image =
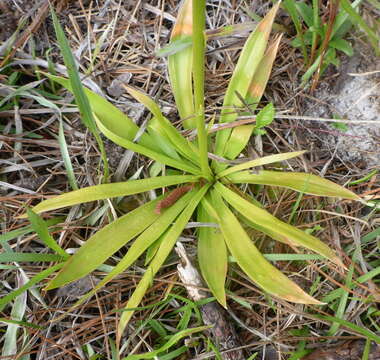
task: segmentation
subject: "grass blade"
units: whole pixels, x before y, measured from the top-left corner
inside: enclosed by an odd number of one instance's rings
[[[3,340],[2,357],[6,358],[9,356],[13,357],[17,355],[18,351],[17,350],[17,333],[20,325],[16,323],[9,323]],[[17,296],[13,305],[11,313],[11,319],[17,321],[21,321],[24,316],[26,308],[26,302],[27,298],[26,293],[22,293]],[[21,283],[21,277],[18,277],[18,282]]]
[[[375,51],[376,55],[380,55],[380,51],[378,43],[379,39],[379,38],[374,31],[365,21],[355,10],[351,3],[347,0],[341,0],[340,4],[344,10],[348,15],[353,24],[355,24],[361,28],[367,35],[369,39],[369,40]]]
[[[59,122],[59,129],[58,140],[62,156],[66,171],[68,180],[70,185],[73,190],[77,190],[78,186],[76,181],[74,172],[69,152],[68,151],[67,145],[64,134],[63,125],[62,119],[60,117]]]
[[[24,292],[40,282],[48,277],[49,275],[63,267],[64,263],[60,263],[42,271],[30,279],[27,283],[0,299],[0,311],[3,311],[4,307],[10,302],[18,296]]]
[[[76,66],[74,58],[67,39],[55,13],[51,6],[51,12],[55,31],[57,38],[67,70],[73,93],[81,115],[81,118],[84,124],[91,132],[94,136],[98,144],[104,167],[104,177],[107,182],[109,170],[108,167],[108,162],[103,143],[98,131],[88,99],[84,91]]]
[[[213,326],[202,326],[200,327],[192,328],[180,331],[173,335],[167,340],[165,344],[160,347],[160,348],[155,350],[148,353],[135,355],[130,355],[123,359],[124,360],[132,360],[147,359],[151,359],[155,358],[161,353],[167,350],[172,346],[174,345],[183,338],[195,333],[200,332],[201,332],[208,329]]]

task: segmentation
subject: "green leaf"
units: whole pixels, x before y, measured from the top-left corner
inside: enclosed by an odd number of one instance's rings
[[[308,55],[306,45],[305,43],[303,30],[302,23],[297,12],[297,10],[296,5],[294,0],[284,0],[283,2],[283,6],[289,14],[294,24],[297,34],[297,38],[293,40],[297,44],[292,46],[297,46],[297,45],[302,48],[302,52],[305,64],[308,60]]]
[[[199,155],[193,151],[188,142],[169,121],[169,120],[164,117],[161,112],[158,105],[148,96],[140,91],[128,86],[124,86],[129,93],[133,97],[149,109],[154,116],[157,122],[156,129],[158,126],[161,136],[163,133],[168,140],[175,148],[178,152],[188,159],[196,164],[200,163],[199,162]]]
[[[188,161],[184,159],[179,160],[171,158],[160,152],[157,152],[149,148],[133,142],[121,137],[117,134],[111,131],[100,122],[100,120],[96,120],[98,125],[103,134],[115,143],[125,148],[141,154],[161,163],[168,165],[181,170],[195,174],[199,174],[200,170]]]
[[[259,129],[264,127],[272,123],[274,119],[275,113],[275,109],[272,103],[269,103],[259,112],[256,118],[255,129]]]
[[[64,260],[65,257],[61,256],[62,255],[50,254],[29,253],[11,252],[4,252],[0,254],[0,263],[9,262],[49,262],[60,261]],[[67,253],[66,256],[67,258]]]
[[[165,46],[156,52],[156,56],[159,57],[164,57],[168,56],[173,55],[187,48],[192,45],[192,38],[193,37],[184,35],[184,36],[175,40],[171,40],[169,44]]]
[[[233,108],[242,106],[238,93],[241,97],[245,98],[252,79],[264,54],[274,18],[278,9],[280,3],[277,3],[257,26],[253,32],[248,38],[242,51],[235,69],[229,83],[224,99],[220,120],[221,123],[234,121],[238,115]],[[231,129],[225,129],[218,132],[216,137],[215,154],[220,156],[224,156],[226,147],[231,133]]]
[[[107,127],[111,131],[123,138],[129,140],[133,140],[137,133],[139,128],[130,118],[101,96],[86,88],[83,89],[90,104],[92,111],[103,125]],[[43,73],[45,76],[61,85],[71,92],[73,91],[70,80],[62,77],[52,75],[47,73]],[[148,134],[142,134],[139,143],[144,146],[148,147],[151,149],[157,149],[153,140],[151,140]]]
[[[138,306],[140,302],[153,280],[153,278],[164,262],[175,244],[177,240],[190,218],[196,207],[211,185],[206,184],[195,193],[195,190],[191,191],[192,197],[188,204],[167,232],[156,254],[134,292],[130,298],[120,319],[117,334],[117,339],[120,339],[125,328],[133,314],[133,310],[129,308],[134,308]]]
[[[313,21],[313,11],[312,7],[304,3],[299,2],[295,2],[295,6],[296,6],[298,12],[306,24],[309,28],[313,26],[314,22]]]
[[[219,225],[229,250],[239,265],[248,276],[265,291],[273,295],[292,302],[308,304],[322,304],[304,292],[300,287],[290,280],[276,268],[266,260],[253,243],[239,222],[223,201],[218,192],[212,191],[212,207],[215,213],[217,212]]]
[[[118,263],[94,288],[93,290],[81,297],[79,301],[74,304],[73,308],[83,303],[87,299],[92,296],[102,287],[118,275],[124,271],[140,257],[143,253],[146,250],[153,244],[157,242],[161,242],[162,235],[188,203],[191,198],[191,193],[187,193],[174,204],[163,212],[147,229],[138,236],[129,249],[126,255]]]
[[[41,240],[45,243],[45,245],[54,251],[58,254],[65,258],[69,256],[56,242],[49,232],[48,227],[45,221],[37,214],[29,208],[27,208],[28,217],[31,223],[34,230],[38,235]]]
[[[298,151],[296,152],[283,153],[272,155],[266,156],[245,162],[241,164],[233,166],[225,170],[224,170],[217,174],[218,179],[237,172],[243,170],[254,167],[268,164],[286,160],[299,156],[305,153],[307,151]],[[230,176],[228,179],[230,180]]]
[[[66,66],[70,84],[81,115],[81,119],[86,127],[91,131],[95,138],[99,148],[104,166],[104,176],[107,183],[109,170],[108,166],[108,162],[103,142],[99,135],[89,101],[84,91],[80,77],[76,67],[75,61],[69,45],[68,41],[60,24],[52,6],[50,6],[54,28],[63,58]]]
[[[376,33],[356,11],[353,5],[349,0],[341,0],[340,4],[342,8],[348,15],[353,24],[354,24],[360,27],[367,35],[371,44],[373,47],[377,55],[380,55],[380,51],[378,43],[378,36]]]
[[[361,335],[374,341],[377,343],[380,343],[380,337],[364,327],[354,324],[346,320],[341,319],[336,317],[317,314],[313,314],[313,317],[323,320],[331,322],[335,322],[347,328],[356,332]]]
[[[187,182],[192,182],[197,181],[198,177],[189,175],[175,175],[173,176],[165,176],[117,183],[96,185],[77,190],[48,199],[35,206],[32,210],[36,213],[53,210],[82,203],[110,198],[135,194],[155,189]]]
[[[69,77],[69,82],[71,86],[72,91],[74,95],[81,114],[81,118],[83,122],[89,129],[93,134],[97,133],[96,125],[94,120],[89,102],[87,97],[83,90],[83,87],[77,69],[76,64],[67,39],[56,15],[52,7],[51,12],[55,31],[60,48],[67,70]]]
[[[125,360],[132,360],[147,359],[151,359],[155,358],[161,353],[167,350],[174,345],[183,338],[188,336],[194,333],[201,332],[208,329],[213,326],[202,326],[200,327],[192,328],[184,330],[178,332],[174,335],[170,337],[166,343],[158,349],[147,353],[135,355],[130,355],[122,359]]]
[[[287,243],[293,246],[302,246],[315,252],[329,259],[336,264],[340,266],[343,266],[342,262],[332,250],[325,244],[317,238],[281,221],[266,211],[260,208],[248,201],[244,199],[220,183],[216,183],[215,188],[227,202],[235,208],[241,214],[255,224],[264,229],[267,229],[269,234],[273,233],[276,235],[275,239],[281,238],[283,242]]]
[[[153,223],[160,215],[155,213],[155,208],[159,199],[156,199],[130,212],[104,227],[92,236],[79,248],[77,252],[68,259],[62,269],[50,282],[45,289],[50,290],[64,285],[85,276],[102,264],[111,256],[123,246]]]
[[[203,277],[211,291],[217,300],[223,307],[227,308],[225,290],[225,282],[227,271],[227,251],[224,239],[220,229],[213,227],[202,227],[199,228],[198,243],[198,260],[200,269]],[[198,221],[208,223],[217,223],[216,219],[206,212],[203,206],[198,208]],[[209,257],[212,253],[212,258]]]
[[[245,183],[269,185],[289,188],[303,193],[321,196],[337,197],[355,200],[361,200],[358,196],[349,190],[328,180],[327,180],[315,175],[307,173],[297,173],[261,170],[258,174],[253,174],[248,171],[244,171],[232,174],[228,176],[228,180],[234,183]]]
[[[24,227],[2,234],[0,234],[0,243],[7,242],[20,236],[22,236],[29,233],[33,231],[33,226],[29,225]],[[45,221],[48,226],[55,225],[63,221],[65,219],[62,217],[56,217]]]
[[[348,56],[353,56],[354,51],[350,43],[347,41],[341,38],[335,38],[329,41],[329,46],[334,48],[343,52]]]

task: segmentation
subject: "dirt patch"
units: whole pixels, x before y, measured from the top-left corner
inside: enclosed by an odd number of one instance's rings
[[[380,74],[375,72],[380,70],[380,62],[378,58],[374,57],[368,49],[357,47],[355,54],[352,58],[346,59],[342,65],[340,74],[327,84],[322,87],[314,96],[316,100],[305,115],[316,117],[348,119],[352,121],[347,123],[347,129],[343,128],[334,129],[330,124],[327,128],[334,130],[319,138],[325,147],[332,149],[343,162],[364,162],[368,167],[377,166],[380,161]],[[360,123],[360,121],[368,121],[368,123]]]

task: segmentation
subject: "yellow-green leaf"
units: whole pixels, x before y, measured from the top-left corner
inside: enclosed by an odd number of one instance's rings
[[[266,48],[273,21],[279,6],[278,2],[269,12],[257,26],[253,33],[249,36],[245,44],[229,84],[223,103],[223,108],[220,119],[220,123],[234,121],[238,115],[234,110],[234,107],[241,107],[241,101],[237,93],[244,99],[249,87],[255,73],[262,59]],[[231,133],[231,129],[225,129],[217,133],[216,140],[215,155],[224,156],[228,140]]]
[[[60,195],[43,201],[32,209],[35,213],[39,213],[65,207],[92,201],[100,200],[114,197],[131,195],[155,189],[187,182],[194,182],[199,178],[191,175],[176,175],[172,176],[165,176],[117,183],[96,185],[77,190]]]
[[[301,155],[305,153],[305,151],[299,151],[295,152],[282,153],[273,155],[266,156],[245,162],[241,164],[231,167],[218,173],[217,176],[218,179],[237,172],[243,170],[256,166],[260,166],[281,161],[287,160]]]
[[[195,174],[199,174],[200,170],[196,166],[192,164],[186,159],[179,159],[181,160],[171,158],[163,153],[152,150],[149,148],[133,142],[121,137],[115,133],[111,131],[95,117],[98,126],[101,132],[107,137],[115,143],[125,148],[141,154],[161,163],[168,165],[181,170]]]
[[[302,246],[315,252],[325,257],[340,266],[343,266],[342,262],[337,256],[332,249],[331,249],[319,239],[302,231],[295,227],[283,222],[270,214],[265,210],[244,199],[228,188],[218,182],[215,186],[215,188],[227,202],[245,217],[255,224],[265,229],[268,229],[268,233],[272,233],[276,234],[276,240],[278,236],[284,240],[282,241],[293,246]]]
[[[196,123],[194,117],[194,101],[192,81],[193,55],[193,47],[191,43],[189,46],[169,56],[168,63],[168,68],[170,81],[179,114],[185,128],[196,128]],[[185,0],[180,8],[176,23],[172,31],[171,38],[171,42],[191,38],[193,29],[192,18],[192,0]]]
[[[120,339],[134,311],[130,308],[134,308],[138,306],[143,297],[153,280],[153,278],[164,262],[175,244],[182,231],[188,222],[196,207],[207,191],[210,185],[205,185],[198,190],[192,190],[192,197],[185,209],[182,212],[166,234],[156,254],[129,300],[120,319],[117,334],[117,339]]]
[[[289,301],[297,303],[310,304],[321,304],[320,302],[303,291],[300,287],[290,280],[276,268],[268,262],[256,247],[251,240],[237,219],[223,201],[218,192],[212,191],[212,206],[218,215],[218,221],[222,232],[229,250],[239,265],[248,276],[258,285],[263,289],[270,294]]]
[[[126,115],[116,107],[101,96],[84,87],[84,91],[88,99],[93,112],[100,121],[109,129],[113,132],[119,135],[119,136],[128,140],[133,140],[139,129],[139,127]],[[46,73],[42,73],[50,79],[60,84],[68,90],[72,92],[72,87],[69,79],[53,75]],[[148,147],[152,149],[157,149],[154,142],[150,139],[148,134],[143,134],[140,139],[140,144]]]
[[[251,110],[255,109],[260,101],[265,89],[270,76],[273,64],[276,57],[279,45],[282,38],[281,34],[273,43],[269,45],[258,67],[259,71],[255,72],[248,89],[245,99]]]
[[[58,274],[51,281],[46,288],[48,290],[63,286],[68,283],[76,280],[88,274],[94,270],[128,242],[144,230],[156,220],[160,215],[156,214],[154,210],[159,200],[156,199],[128,213],[100,230],[91,237],[80,247],[78,251],[67,260],[64,266]]]
[[[102,287],[133,264],[143,253],[146,250],[154,243],[160,240],[158,239],[163,237],[162,235],[188,203],[192,196],[190,192],[181,197],[177,202],[167,209],[148,227],[136,238],[127,253],[109,273],[89,292],[83,296],[74,304],[73,308],[83,303],[87,299],[95,294]]]
[[[221,305],[226,308],[225,282],[227,271],[227,251],[223,235],[218,227],[205,227],[201,226],[199,229],[198,242],[198,260],[200,269],[203,277],[212,293]],[[203,207],[198,207],[198,221],[205,223],[217,223],[216,219],[209,214]]]
[[[347,198],[345,199],[361,200],[356,194],[345,188],[333,182],[315,175],[307,173],[287,172],[261,170],[258,174],[253,174],[248,171],[243,171],[228,175],[228,180],[234,183],[246,183],[279,186],[289,188],[303,193],[321,196]]]
[[[196,164],[200,163],[199,162],[199,155],[193,151],[189,143],[180,133],[170,122],[169,120],[164,117],[160,110],[158,105],[148,96],[140,91],[128,86],[124,86],[127,91],[137,100],[148,108],[154,116],[155,123],[155,127],[159,132],[160,134],[165,136],[168,142],[170,142],[178,152],[191,161]]]

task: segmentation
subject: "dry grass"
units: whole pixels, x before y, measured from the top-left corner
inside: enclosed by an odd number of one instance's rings
[[[141,124],[148,114],[119,88],[118,82],[122,81],[144,90],[159,102],[165,114],[175,123],[177,117],[165,70],[165,59],[155,58],[155,52],[167,42],[176,11],[176,1],[80,1],[76,2],[60,1],[57,9],[79,63],[81,72],[89,75],[87,79],[98,85],[104,95]],[[68,191],[69,187],[57,139],[59,122],[53,111],[28,98],[20,97],[0,114],[1,133],[0,138],[0,215],[3,235],[28,225],[28,221],[15,219],[24,211],[24,207],[36,204],[47,196]],[[25,320],[43,327],[39,329],[26,328],[19,332],[17,359],[29,353],[33,359],[87,359],[85,344],[90,344],[95,352],[112,359],[112,340],[118,319],[115,309],[121,308],[143,273],[142,261],[100,291],[97,296],[58,322],[54,321],[87,289],[103,274],[99,270],[79,284],[55,292],[41,293],[46,305],[28,291]],[[305,307],[267,298],[237,267],[228,277],[230,311],[247,355],[273,347],[279,350],[277,359],[286,358],[303,339],[309,348],[325,347],[338,341],[360,338],[359,333],[345,327],[330,336],[324,335],[330,324],[317,318],[315,314],[335,314],[331,308]],[[379,226],[379,214],[359,203],[323,199],[304,195],[295,210],[298,194],[290,191],[265,188],[258,191],[257,197],[269,211],[288,222],[291,214],[293,223],[303,229],[312,229],[319,237],[338,251],[347,266],[355,266],[354,280],[379,265],[375,239],[365,244],[360,243],[361,239]],[[299,160],[290,161],[289,168],[316,173],[344,185],[368,173],[365,164],[344,163],[337,158],[332,150],[321,147],[319,142],[310,140],[309,133],[323,137],[325,132],[338,131],[302,120],[282,119],[275,122],[264,136],[251,142],[247,156],[307,149],[311,151]],[[335,289],[342,288],[350,292],[343,319],[374,331],[378,330],[368,317],[371,311],[378,309],[375,301],[376,285],[372,280],[358,285],[352,290],[347,288],[344,274],[325,262],[314,260],[302,262],[279,261],[275,264],[306,290],[312,289],[314,297],[321,299]],[[32,15],[37,14],[40,21],[27,29],[10,61],[7,77],[18,71],[20,77],[15,88],[37,80],[36,69],[46,70],[46,50],[51,49],[49,56],[59,73],[62,63],[54,38],[48,11],[37,0],[35,8],[24,10],[20,1],[8,1],[8,11],[14,15],[15,3],[20,5],[16,16],[27,15],[31,24]],[[61,89],[56,94],[62,98],[50,100],[63,107],[65,135],[78,184],[82,187],[99,183],[99,154],[94,141],[81,124],[70,95]],[[304,115],[310,94],[300,89],[298,80],[302,71],[302,57],[284,40],[281,46],[266,96],[284,114]],[[234,67],[245,33],[209,42],[207,65],[207,109],[210,117],[220,105],[228,79]],[[48,215],[65,217],[62,225],[51,233],[64,249],[74,249],[106,223],[113,212],[99,213],[103,204],[92,203]],[[158,342],[158,336],[151,326],[139,327],[139,321],[153,317],[169,330],[175,328],[183,315],[174,311],[184,304],[181,300],[173,298],[158,311],[154,307],[137,313],[124,340],[126,345],[122,355],[151,350]],[[214,29],[228,24],[248,21],[247,11],[266,13],[266,7],[245,2],[209,1],[208,27]],[[107,150],[114,179],[126,179],[139,171],[148,174],[148,164],[145,159],[107,142]],[[174,269],[177,258],[173,255],[145,297],[142,307],[164,300],[168,293],[187,297]],[[18,252],[48,253],[48,251],[33,232],[9,241],[10,248]],[[4,268],[1,275],[1,296],[23,283],[22,272]],[[350,188],[366,199],[379,198],[379,182],[376,176]],[[282,244],[274,244],[262,235],[252,234],[264,253],[284,253],[293,251]],[[201,359],[214,357],[203,340],[190,346],[183,359]],[[48,267],[49,263],[23,263],[18,264],[29,279]],[[129,197],[112,209],[118,215],[144,201],[143,197]],[[191,230],[187,230],[183,239],[189,253],[194,255],[196,246]],[[108,28],[108,33],[96,58],[92,58],[94,46]],[[1,95],[12,91],[6,84],[7,78],[0,78]],[[351,260],[355,247],[360,250],[355,264]],[[108,264],[114,265],[122,254],[121,250]],[[283,13],[280,18],[287,27],[290,19]],[[11,307],[2,312],[2,317],[10,317]],[[259,190],[252,187],[244,190],[251,192]],[[45,79],[44,90],[50,86]],[[37,49],[33,55],[33,42]]]

